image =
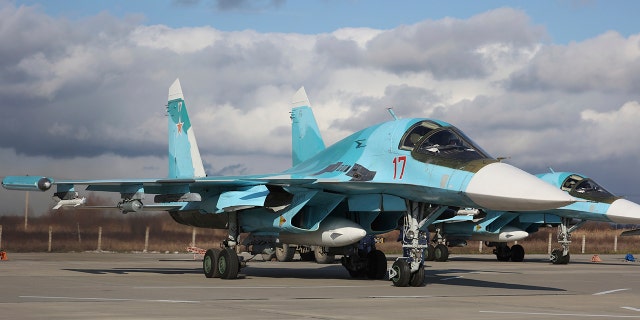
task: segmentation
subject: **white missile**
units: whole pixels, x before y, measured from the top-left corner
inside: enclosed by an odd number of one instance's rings
[[[518,228],[510,226],[504,226],[500,231],[495,233],[485,232],[474,232],[469,240],[480,241],[499,242],[503,242],[516,241],[524,239],[529,236],[528,232],[522,230]]]
[[[284,232],[279,234],[280,243],[307,245],[311,245],[331,247],[340,247],[352,244],[358,242],[366,235],[366,231],[358,224],[350,220],[343,218],[338,218],[330,217],[323,220],[320,224],[318,229],[310,232],[296,233],[292,233]]]
[[[78,198],[65,200],[59,200],[55,206],[52,209],[56,210],[62,207],[75,207],[86,204],[86,199],[87,198],[83,197],[82,198]]]

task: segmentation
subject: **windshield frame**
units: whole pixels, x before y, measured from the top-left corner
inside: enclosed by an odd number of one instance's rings
[[[569,194],[574,197],[597,202],[610,203],[620,198],[607,190],[599,184],[593,179],[574,174],[565,179],[562,184],[562,189],[566,191],[569,187],[568,183],[571,184]],[[588,189],[585,189],[585,185],[592,186]],[[575,182],[572,185],[571,182]]]
[[[416,161],[469,171],[475,171],[487,164],[497,162],[497,160],[491,156],[474,142],[460,130],[453,126],[444,126],[429,120],[423,120],[412,125],[404,134],[397,147],[401,150],[411,151],[411,155]],[[452,142],[452,144],[442,145],[429,139],[445,139],[449,137],[448,142]],[[417,131],[427,131],[415,142],[415,135]]]

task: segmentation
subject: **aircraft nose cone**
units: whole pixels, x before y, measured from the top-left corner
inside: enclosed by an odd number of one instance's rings
[[[607,211],[606,215],[612,222],[622,224],[640,224],[640,205],[634,202],[624,199],[616,199],[611,205]]]
[[[577,200],[565,192],[520,169],[505,163],[497,162],[488,165],[479,170],[471,179],[465,191],[468,197],[482,208],[493,210],[510,211],[533,211],[554,209],[568,205]]]

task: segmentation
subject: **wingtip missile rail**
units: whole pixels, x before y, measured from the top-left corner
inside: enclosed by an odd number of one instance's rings
[[[2,186],[6,189],[11,190],[34,191],[46,191],[50,189],[54,182],[53,179],[41,176],[6,176],[2,181]]]

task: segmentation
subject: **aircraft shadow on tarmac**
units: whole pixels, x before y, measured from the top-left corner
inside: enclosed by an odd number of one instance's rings
[[[334,279],[357,280],[362,280],[355,278],[351,278],[345,268],[339,264],[329,265],[313,268],[307,268],[287,267],[283,262],[282,266],[275,268],[262,268],[249,266],[241,270],[241,273],[247,277],[257,277],[280,278],[312,279]]]
[[[565,289],[517,283],[513,283],[489,281],[475,279],[471,279],[467,276],[452,276],[455,274],[469,274],[478,273],[478,270],[463,270],[459,269],[445,270],[435,270],[431,271],[427,269],[425,273],[427,285],[430,283],[436,283],[442,285],[449,285],[469,287],[480,288],[488,288],[514,290],[540,291],[549,292],[566,292]],[[489,271],[492,273],[517,274],[513,272],[499,272]],[[521,274],[522,277],[526,277],[526,274]]]
[[[578,260],[573,260],[567,265],[557,265],[557,267],[566,267],[572,265],[634,265],[633,263],[626,262],[623,257],[613,260],[608,261],[604,260],[596,263],[586,260],[582,261]],[[463,256],[457,256],[449,258],[450,261],[461,262],[461,261],[468,262],[494,262],[499,263],[493,259],[489,260],[489,259],[483,257]],[[550,266],[554,266],[549,260],[549,258],[527,258],[522,262],[512,262],[508,261],[504,262],[498,262],[501,264],[518,264],[527,263],[546,264]],[[635,265],[640,266],[640,264],[635,264]],[[436,264],[441,262],[435,262]]]
[[[258,268],[249,266],[241,270],[240,278],[254,277],[277,278],[323,279],[351,279],[347,271],[340,265],[328,265],[328,266],[317,268],[289,268],[285,267],[271,268]],[[70,268],[61,270],[99,275],[108,274],[127,274],[144,273],[170,275],[191,274],[202,274],[202,268],[196,268],[109,268],[87,269]]]
[[[385,282],[382,280],[372,280],[364,278],[351,278],[346,270],[341,265],[336,264],[315,268],[291,268],[283,267],[271,268],[249,267],[244,268],[239,276],[240,280],[248,280],[252,278],[271,278],[284,279],[288,278],[301,279],[342,279],[352,281],[370,281]],[[439,270],[429,270],[429,268],[425,269],[426,282],[426,287],[431,284],[446,285],[480,288],[489,288],[515,290],[520,290],[546,292],[564,292],[567,290],[557,288],[516,283],[512,283],[489,281],[473,279],[463,276],[458,277],[453,275],[476,273],[479,270],[465,270],[461,269]],[[111,274],[121,275],[141,273],[146,273],[168,275],[195,274],[202,274],[201,268],[110,268],[88,269],[77,269],[62,269],[64,270],[98,275]],[[513,274],[513,272],[498,272],[498,273]]]
[[[441,270],[431,270],[425,269],[426,285],[437,283],[441,285],[450,285],[483,288],[490,288],[533,291],[556,292],[564,292],[564,289],[516,283],[505,283],[471,279],[463,277],[459,278],[453,278],[447,274],[471,274],[479,270],[463,270],[459,269]],[[332,265],[323,267],[311,269],[289,268],[244,268],[242,273],[246,278],[257,277],[282,278],[319,279],[341,279],[357,281],[376,281],[364,278],[351,278],[346,270],[341,265]],[[520,274],[516,272],[499,272],[491,271],[491,273]],[[445,281],[441,279],[450,279]],[[527,275],[522,274],[523,277]]]
[[[93,274],[99,275],[106,274],[119,274],[126,275],[124,274],[144,273],[161,274],[168,275],[191,274],[202,274],[201,268],[115,268],[107,269],[103,268],[97,269],[77,269],[63,269],[61,270]]]

